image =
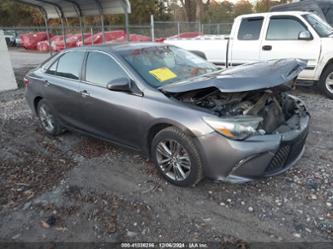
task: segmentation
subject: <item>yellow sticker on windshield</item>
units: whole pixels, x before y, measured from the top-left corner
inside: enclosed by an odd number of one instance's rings
[[[167,81],[173,79],[177,77],[177,75],[168,68],[164,67],[162,68],[160,68],[149,71],[149,73],[155,77],[155,78],[161,82]]]

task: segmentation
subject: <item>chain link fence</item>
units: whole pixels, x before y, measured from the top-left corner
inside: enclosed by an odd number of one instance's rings
[[[200,22],[178,22],[168,21],[170,22],[162,21],[157,21],[155,22],[154,23],[154,29],[155,37],[168,37],[181,34],[181,33],[190,32],[201,32],[201,26]]]
[[[154,38],[157,41],[161,41],[165,38],[190,32],[195,34],[185,34],[185,37],[189,37],[198,35],[194,33],[202,33],[206,35],[217,35],[230,34],[232,23],[203,24],[199,22],[186,22],[164,21],[156,21],[145,25],[128,25],[129,35],[134,34],[144,36],[143,39],[145,40]],[[22,33],[47,31],[44,26],[33,26],[29,27],[0,27],[2,29],[6,32],[12,34],[16,43],[10,44],[10,46],[20,46],[20,39],[17,39]],[[82,31],[82,32],[92,36],[102,32],[102,27],[99,23],[94,25],[84,25]],[[66,35],[81,34],[81,28],[79,25],[75,26],[64,25],[64,30]],[[104,32],[119,30],[124,30],[126,29],[124,25],[104,25]],[[61,24],[57,26],[49,26],[49,32],[55,35],[62,35],[63,32]]]
[[[202,33],[209,35],[221,35],[230,34],[231,30],[233,24],[231,23],[217,23],[215,24],[202,24]]]
[[[153,25],[153,31],[156,38],[163,37],[168,37],[188,32],[200,32],[204,34],[210,35],[223,34],[229,34],[233,23],[202,24],[199,22],[186,22],[160,21],[156,21]],[[129,30],[130,34],[138,34],[147,36],[152,37],[152,24],[147,24],[145,25],[130,25]],[[0,27],[0,29],[7,31],[14,31],[18,34],[30,32],[34,32],[45,31],[45,26],[31,26],[29,27]],[[95,34],[103,31],[101,25],[84,25],[83,30],[84,33],[88,33]],[[71,26],[65,25],[65,34],[71,34],[80,33],[81,31],[80,26]],[[125,30],[125,27],[122,25],[105,25],[105,31],[121,30]],[[61,26],[49,26],[50,33],[57,35],[62,35],[62,30]]]

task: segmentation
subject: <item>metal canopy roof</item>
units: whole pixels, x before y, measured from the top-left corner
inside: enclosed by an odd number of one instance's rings
[[[17,0],[20,2],[24,3],[40,8],[44,13],[48,19],[53,18],[62,18],[77,17],[96,16],[106,14],[125,14],[131,12],[131,8],[129,0]]]

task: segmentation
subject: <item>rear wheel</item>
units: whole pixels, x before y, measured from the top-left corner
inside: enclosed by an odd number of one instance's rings
[[[319,82],[319,87],[322,93],[328,97],[328,98],[333,99],[333,65],[329,65],[322,74],[322,75]]]
[[[199,182],[202,178],[202,165],[199,153],[192,139],[180,130],[174,127],[169,127],[159,132],[153,140],[151,149],[153,161],[154,161],[155,165],[166,180],[175,185],[184,187],[193,186]]]
[[[41,126],[43,129],[47,134],[52,136],[56,136],[64,132],[64,129],[59,122],[53,113],[45,100],[42,100],[38,102],[37,109],[37,113]]]

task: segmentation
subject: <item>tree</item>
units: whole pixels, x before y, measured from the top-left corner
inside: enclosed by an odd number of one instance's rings
[[[214,23],[225,22],[230,22],[233,20],[234,16],[233,10],[234,6],[232,3],[228,1],[224,1],[220,3],[218,2],[213,1],[209,6],[208,10],[206,11],[204,16],[203,19],[204,22]]]
[[[193,21],[195,21],[196,9],[196,0],[180,0],[180,2],[184,10],[186,20],[190,22]]]
[[[242,0],[238,2],[237,2],[234,7],[234,16],[236,17],[240,15],[246,14],[253,13],[253,7],[251,3],[247,0]]]
[[[257,2],[255,6],[255,11],[258,13],[262,12],[266,12],[270,10],[271,7],[277,5],[285,3],[287,3],[287,0],[276,1],[268,0],[261,0]]]
[[[0,3],[0,26],[20,26],[35,25],[39,25],[43,24],[43,19],[41,14],[39,10],[35,8],[28,6],[30,5],[21,4],[11,0],[1,0]]]
[[[210,0],[180,0],[181,6],[183,7],[185,16],[187,21],[191,22],[196,21],[200,21],[204,14],[204,12],[208,10],[210,4]]]

